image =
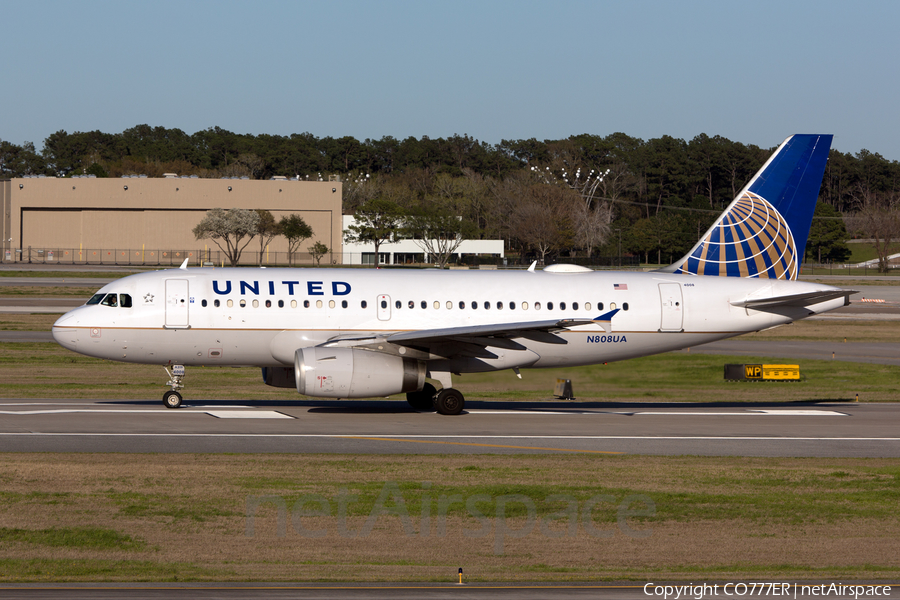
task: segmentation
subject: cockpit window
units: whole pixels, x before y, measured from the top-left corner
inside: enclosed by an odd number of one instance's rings
[[[131,296],[128,294],[119,294],[111,293],[109,294],[95,294],[87,301],[86,305],[95,305],[99,304],[105,306],[113,307],[132,308],[133,305]]]
[[[101,302],[102,305],[113,307],[118,307],[118,294],[107,294],[105,298]]]

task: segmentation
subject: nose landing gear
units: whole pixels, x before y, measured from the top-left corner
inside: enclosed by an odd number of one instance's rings
[[[173,365],[171,372],[164,367],[170,378],[166,385],[171,386],[171,390],[163,393],[163,404],[170,409],[176,409],[181,407],[182,403],[182,397],[178,390],[184,387],[182,383],[186,368],[182,365]]]

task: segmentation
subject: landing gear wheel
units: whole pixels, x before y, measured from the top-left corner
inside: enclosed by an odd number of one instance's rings
[[[407,393],[407,401],[414,410],[421,411],[430,411],[434,410],[434,400],[436,393],[436,389],[431,383],[425,383],[423,389],[419,391]]]
[[[163,402],[166,407],[170,409],[176,409],[181,407],[182,403],[182,397],[177,391],[171,390],[164,393],[163,398]]]
[[[464,405],[464,397],[461,392],[452,388],[444,389],[436,396],[434,404],[437,412],[443,415],[458,415],[463,411]]]

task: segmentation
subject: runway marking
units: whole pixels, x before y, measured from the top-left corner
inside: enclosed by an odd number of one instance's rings
[[[60,409],[17,411],[0,411],[0,415],[34,415],[57,414],[141,414],[174,415],[173,410],[162,408],[157,409]],[[182,413],[207,415],[221,419],[295,419],[297,418],[277,411],[265,410],[231,410],[231,406],[228,410],[187,410]]]
[[[417,443],[454,445],[499,448],[536,450],[566,452],[593,453],[608,454],[624,454],[624,452],[591,450],[554,448],[506,445],[475,443],[440,441],[393,438],[377,437],[349,436],[335,436],[344,439],[354,439],[378,441],[387,441]]]
[[[216,411],[204,411],[208,414],[214,417],[222,419],[295,419],[296,417],[291,416],[275,411],[246,411],[224,410]]]

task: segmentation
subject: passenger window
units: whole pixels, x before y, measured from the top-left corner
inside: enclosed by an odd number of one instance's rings
[[[268,298],[265,302],[265,307],[267,308],[271,308],[272,304],[271,305],[271,300],[268,300]]]
[[[367,307],[367,301],[363,300],[361,302],[361,307],[362,309],[366,309]]]
[[[460,301],[459,303],[459,307],[460,309],[464,309],[465,307],[465,303],[464,301]]]
[[[439,309],[440,307],[440,302],[438,301],[434,301],[433,305],[434,309]]]
[[[603,302],[599,302],[597,305],[597,310],[601,310],[600,311],[604,310],[604,304]]]
[[[510,310],[514,310],[515,308],[515,302],[511,301],[510,300],[509,305]]]
[[[415,306],[415,305],[414,301],[410,300],[408,303],[408,307],[409,309],[413,309]]]
[[[126,294],[119,294],[120,306],[123,308],[132,308],[132,299],[130,295]],[[205,301],[204,299],[204,306],[206,306]]]
[[[586,302],[584,306],[584,307],[586,311],[590,311],[591,309],[591,304],[590,302]]]
[[[246,300],[242,299],[241,299],[239,303],[241,308],[246,307]]]
[[[382,300],[381,303],[381,308],[383,309],[387,309],[388,307],[387,301]]]
[[[395,300],[395,305],[396,309],[400,309],[402,306],[402,305],[401,301],[397,300],[396,302]]]
[[[572,306],[573,310],[575,310],[577,311],[579,307],[579,305],[577,302],[573,302]]]
[[[560,305],[560,310],[566,310],[566,304],[565,302],[561,302]]]
[[[329,308],[335,308],[335,302],[334,300],[330,300],[328,304]]]
[[[427,309],[427,302],[423,300],[423,301],[420,302],[420,305],[422,309]]]
[[[452,301],[447,301],[446,303],[446,307],[449,311],[450,308],[451,310],[453,306]]]
[[[540,310],[541,308],[541,303],[539,302],[535,302],[534,305],[534,309],[536,310]]]
[[[322,300],[317,300],[316,303],[316,308],[320,308],[320,310],[323,306],[323,304]]]
[[[201,302],[201,306],[203,307],[207,307],[207,301],[208,300],[204,299]]]
[[[283,308],[284,306],[284,301],[282,300],[278,300],[278,306],[279,308]]]
[[[214,307],[220,307],[220,301],[219,299],[215,299],[213,305],[214,303]]]
[[[255,298],[252,302],[252,307],[254,308],[258,308],[259,306],[259,301],[256,299]]]
[[[478,307],[478,305],[476,301],[472,301],[471,303],[472,309],[477,309]]]
[[[105,298],[102,300],[101,304],[106,306],[113,307],[118,307],[118,301],[117,294],[107,294]]]
[[[554,306],[553,302],[547,302],[547,310],[553,310]]]
[[[228,299],[227,301],[227,305],[229,308],[233,307],[233,301],[232,299]]]
[[[522,308],[523,310],[527,310],[528,308],[528,303],[526,302],[522,302]]]
[[[297,308],[297,302],[296,300],[292,300],[291,303],[291,308]]]
[[[105,296],[105,294],[95,294],[88,300],[86,304],[89,305],[95,305],[100,303],[101,301]]]
[[[623,309],[624,311],[628,311],[629,309],[629,305],[626,301],[626,303],[623,303]]]
[[[484,304],[484,308],[487,310],[491,309],[490,308],[490,303],[489,301],[485,301]]]
[[[501,301],[497,301],[496,305],[498,310],[502,310],[503,308],[503,302]]]

